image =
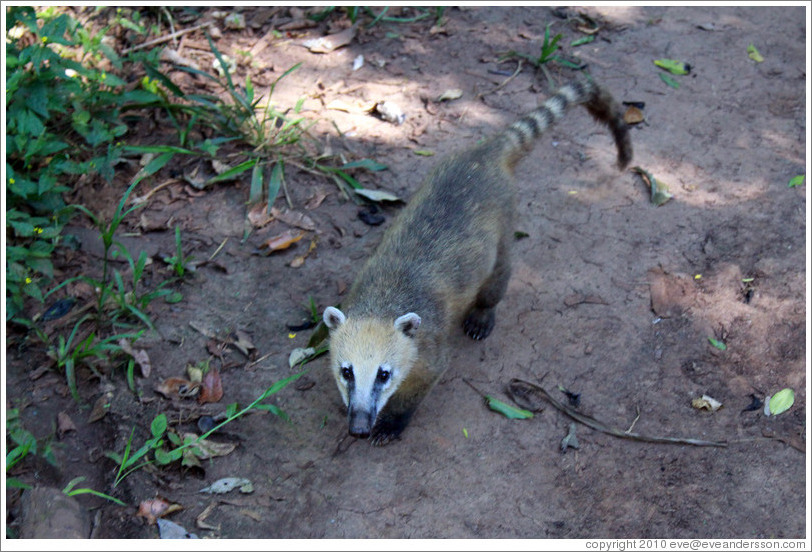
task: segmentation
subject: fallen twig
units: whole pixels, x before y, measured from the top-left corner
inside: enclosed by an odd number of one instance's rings
[[[152,46],[166,42],[193,31],[212,25],[212,22],[206,22],[195,26],[171,33],[169,34],[121,51],[123,56],[131,52]]]
[[[528,410],[537,411],[541,409],[537,396],[542,398],[573,419],[593,429],[616,437],[644,442],[701,446],[725,447],[729,444],[725,441],[709,441],[687,438],[657,437],[641,435],[610,427],[591,417],[578,412],[554,399],[549,393],[541,387],[519,379],[512,379],[508,387],[508,393],[516,404]]]
[[[523,64],[523,60],[519,59],[518,62],[517,67],[513,74],[508,77],[500,84],[493,89],[485,92],[481,92],[477,94],[476,98],[480,99],[486,95],[494,93],[501,89],[505,86],[511,81],[521,72]]]

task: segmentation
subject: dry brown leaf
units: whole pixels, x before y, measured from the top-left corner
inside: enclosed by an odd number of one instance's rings
[[[91,412],[88,418],[88,423],[93,423],[102,419],[108,411],[111,405],[111,401],[113,397],[113,393],[109,391],[103,394],[97,399]]]
[[[140,368],[142,377],[147,378],[151,373],[151,363],[147,352],[143,349],[139,349],[137,350],[133,349],[128,339],[121,339],[118,343],[122,350],[133,358]]]
[[[29,375],[29,379],[34,381],[40,378],[50,370],[50,365],[43,365],[33,371]]]
[[[200,392],[198,396],[198,404],[219,402],[223,395],[222,382],[218,371],[216,368],[212,368],[204,375],[200,387]]]
[[[318,190],[306,201],[304,207],[308,210],[312,210],[318,208],[326,198],[329,194],[322,190]]]
[[[175,399],[195,396],[199,391],[199,385],[183,378],[171,377],[155,385],[154,390],[168,399]]]
[[[295,230],[289,230],[272,237],[260,244],[260,248],[267,248],[271,252],[282,250],[286,249],[303,238],[302,237],[306,234],[304,232]]]
[[[645,118],[641,110],[634,106],[629,106],[623,116],[625,122],[628,124],[637,124],[643,122]]]
[[[171,503],[165,499],[158,497],[142,501],[139,506],[139,509],[136,515],[146,518],[149,524],[151,525],[155,524],[157,519],[165,516],[176,511],[183,510],[182,506],[176,503]]]
[[[217,501],[213,499],[209,504],[197,517],[196,522],[197,527],[203,529],[219,531],[221,527],[211,525],[205,522],[208,516],[212,513],[214,509],[217,505]]]
[[[246,216],[248,220],[254,228],[261,228],[275,219],[267,211],[267,202],[260,202],[250,209]]]
[[[272,206],[271,211],[271,215],[275,218],[291,226],[303,229],[303,230],[314,231],[316,228],[315,222],[308,216],[301,212],[288,210],[282,211]]]
[[[331,35],[305,41],[304,45],[313,53],[328,53],[343,46],[350,44],[355,36],[357,29],[354,25],[342,31]]]
[[[237,330],[231,334],[228,339],[227,344],[235,346],[243,354],[247,357],[251,357],[256,348],[250,339],[250,336],[242,330]]]
[[[298,256],[291,262],[289,266],[293,268],[297,268],[301,267],[304,263],[305,259],[316,249],[317,239],[312,239],[310,245],[308,249],[303,255]]]
[[[198,442],[194,445],[184,450],[184,457],[188,451],[198,459],[203,460],[220,456],[224,456],[229,454],[235,450],[236,445],[231,443],[217,443],[204,439]],[[184,442],[195,441],[199,437],[195,434],[191,433],[185,433],[183,437]]]
[[[70,431],[78,431],[74,423],[68,414],[64,412],[59,412],[57,416],[57,432],[60,437],[64,436],[64,434]]]

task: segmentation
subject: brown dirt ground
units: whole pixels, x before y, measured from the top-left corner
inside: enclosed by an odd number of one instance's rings
[[[154,372],[137,383],[144,395],[139,403],[118,371],[103,383],[80,374],[84,405],[74,404],[55,372],[32,381],[28,375],[44,362],[41,349],[8,342],[6,401],[21,401],[23,424],[40,438],[52,434],[57,413],[66,411],[78,428],[56,441],[57,469],[33,458],[15,475],[32,485],[62,487],[77,475],[89,478],[82,484],[114,495],[133,506],[124,508],[88,495],[81,496],[97,537],[156,537],[157,529],[135,516],[135,504],[158,495],[184,506],[169,518],[202,536],[218,538],[336,538],[355,537],[550,538],[639,537],[809,538],[806,463],[807,402],[806,285],[807,187],[788,188],[789,178],[805,172],[807,15],[804,7],[611,7],[562,10],[564,14],[589,13],[601,26],[596,41],[573,50],[568,43],[584,35],[548,7],[450,8],[442,32],[431,32],[431,20],[363,29],[353,44],[329,54],[314,54],[299,45],[342,17],[274,39],[268,32],[291,20],[287,7],[264,12],[243,7],[246,16],[270,15],[258,28],[224,32],[217,45],[226,54],[266,45],[237,74],[265,87],[297,61],[303,66],[280,84],[273,98],[286,106],[303,96],[314,134],[349,159],[370,157],[389,166],[383,173],[357,173],[363,184],[408,198],[441,154],[473,144],[539,103],[548,91],[545,78],[528,66],[498,90],[515,63],[496,63],[505,50],[536,53],[547,22],[619,100],[645,102],[646,122],[632,128],[636,164],[668,183],[676,198],[663,206],[653,207],[639,175],[613,169],[613,146],[607,133],[576,108],[545,137],[518,168],[519,229],[530,237],[516,241],[514,273],[493,334],[482,343],[455,335],[453,361],[399,441],[380,449],[346,437],[346,420],[325,356],[311,363],[303,384],[274,396],[293,423],[268,415],[249,415],[216,439],[238,444],[233,454],[204,463],[204,470],[138,470],[113,489],[114,465],[102,452],[121,449],[134,426],[136,443],[144,442],[153,416],[165,411],[173,421],[232,403],[248,404],[272,383],[295,372],[287,366],[290,350],[306,345],[310,331],[290,335],[287,325],[301,323],[309,296],[322,308],[336,303],[399,209],[385,206],[386,224],[371,228],[357,218],[359,206],[344,199],[330,180],[290,168],[287,183],[294,209],[311,217],[317,229],[290,250],[269,256],[254,254],[261,241],[289,227],[278,220],[241,242],[249,183],[223,184],[194,197],[179,183],[153,196],[142,216],[181,225],[186,253],[206,259],[225,241],[216,259],[226,271],[204,266],[181,288],[185,299],[177,305],[155,304],[150,312],[160,334],[144,339]],[[488,410],[463,379],[506,401],[505,386],[514,377],[537,383],[545,373],[544,386],[558,397],[557,384],[581,394],[580,411],[638,433],[731,441],[725,449],[626,441],[578,425],[579,450],[559,450],[571,421],[551,406],[529,421],[512,421]],[[222,334],[239,329],[248,333],[263,361],[253,364],[233,349],[211,363],[222,371],[225,394],[220,404],[198,409],[195,402],[171,403],[153,392],[154,384],[209,356],[205,338],[190,322]],[[408,116],[400,127],[365,114],[324,109],[334,99],[357,105],[384,99],[397,102]],[[754,394],[761,398],[787,386],[796,390],[795,406],[779,418],[745,410]],[[154,256],[153,277],[159,282],[160,257],[172,252],[172,231],[142,232],[127,243]],[[226,475],[251,478],[255,493],[215,499],[199,490]],[[662,83],[653,59],[683,59],[693,66],[676,91]],[[87,424],[89,407],[106,389],[113,391],[112,408],[100,422]],[[113,206],[126,183],[123,178],[110,193],[79,196],[96,210]],[[98,269],[89,240],[62,270]],[[211,64],[202,34],[187,36],[182,54]],[[17,531],[23,523],[19,493],[9,490],[6,520]],[[694,410],[690,400],[707,393],[725,404],[715,413]],[[298,269],[289,266],[313,238],[317,248]],[[433,99],[451,87],[463,90],[463,98],[438,104]],[[551,78],[563,84],[573,71],[551,65]],[[196,519],[211,503],[210,530],[196,526]],[[320,206],[308,211],[306,201],[321,192],[329,194]],[[763,64],[747,58],[750,43],[760,48]],[[144,125],[133,141],[159,139]],[[709,345],[708,336],[725,341],[724,353]],[[352,72],[352,60],[363,53],[366,63]],[[434,150],[434,158],[413,154],[414,149]],[[134,217],[127,231],[141,231]]]

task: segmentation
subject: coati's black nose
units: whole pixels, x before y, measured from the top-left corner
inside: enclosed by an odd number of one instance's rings
[[[368,438],[371,432],[372,427],[374,423],[374,418],[371,412],[362,411],[351,409],[348,415],[349,434],[354,437],[359,438]]]

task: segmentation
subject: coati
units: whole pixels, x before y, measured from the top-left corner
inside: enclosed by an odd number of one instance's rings
[[[325,308],[323,319],[330,332],[331,368],[348,412],[349,434],[381,446],[400,436],[416,408],[444,372],[449,356],[449,337],[460,324],[467,335],[476,340],[487,338],[494,326],[496,306],[506,291],[510,273],[510,247],[513,239],[516,202],[512,176],[514,166],[531,148],[532,142],[562,116],[569,105],[583,104],[592,116],[610,129],[616,143],[618,166],[623,170],[632,158],[631,139],[619,107],[610,94],[586,78],[565,85],[540,106],[482,144],[444,159],[431,173],[388,231],[353,283],[344,304],[345,313],[334,307]]]

